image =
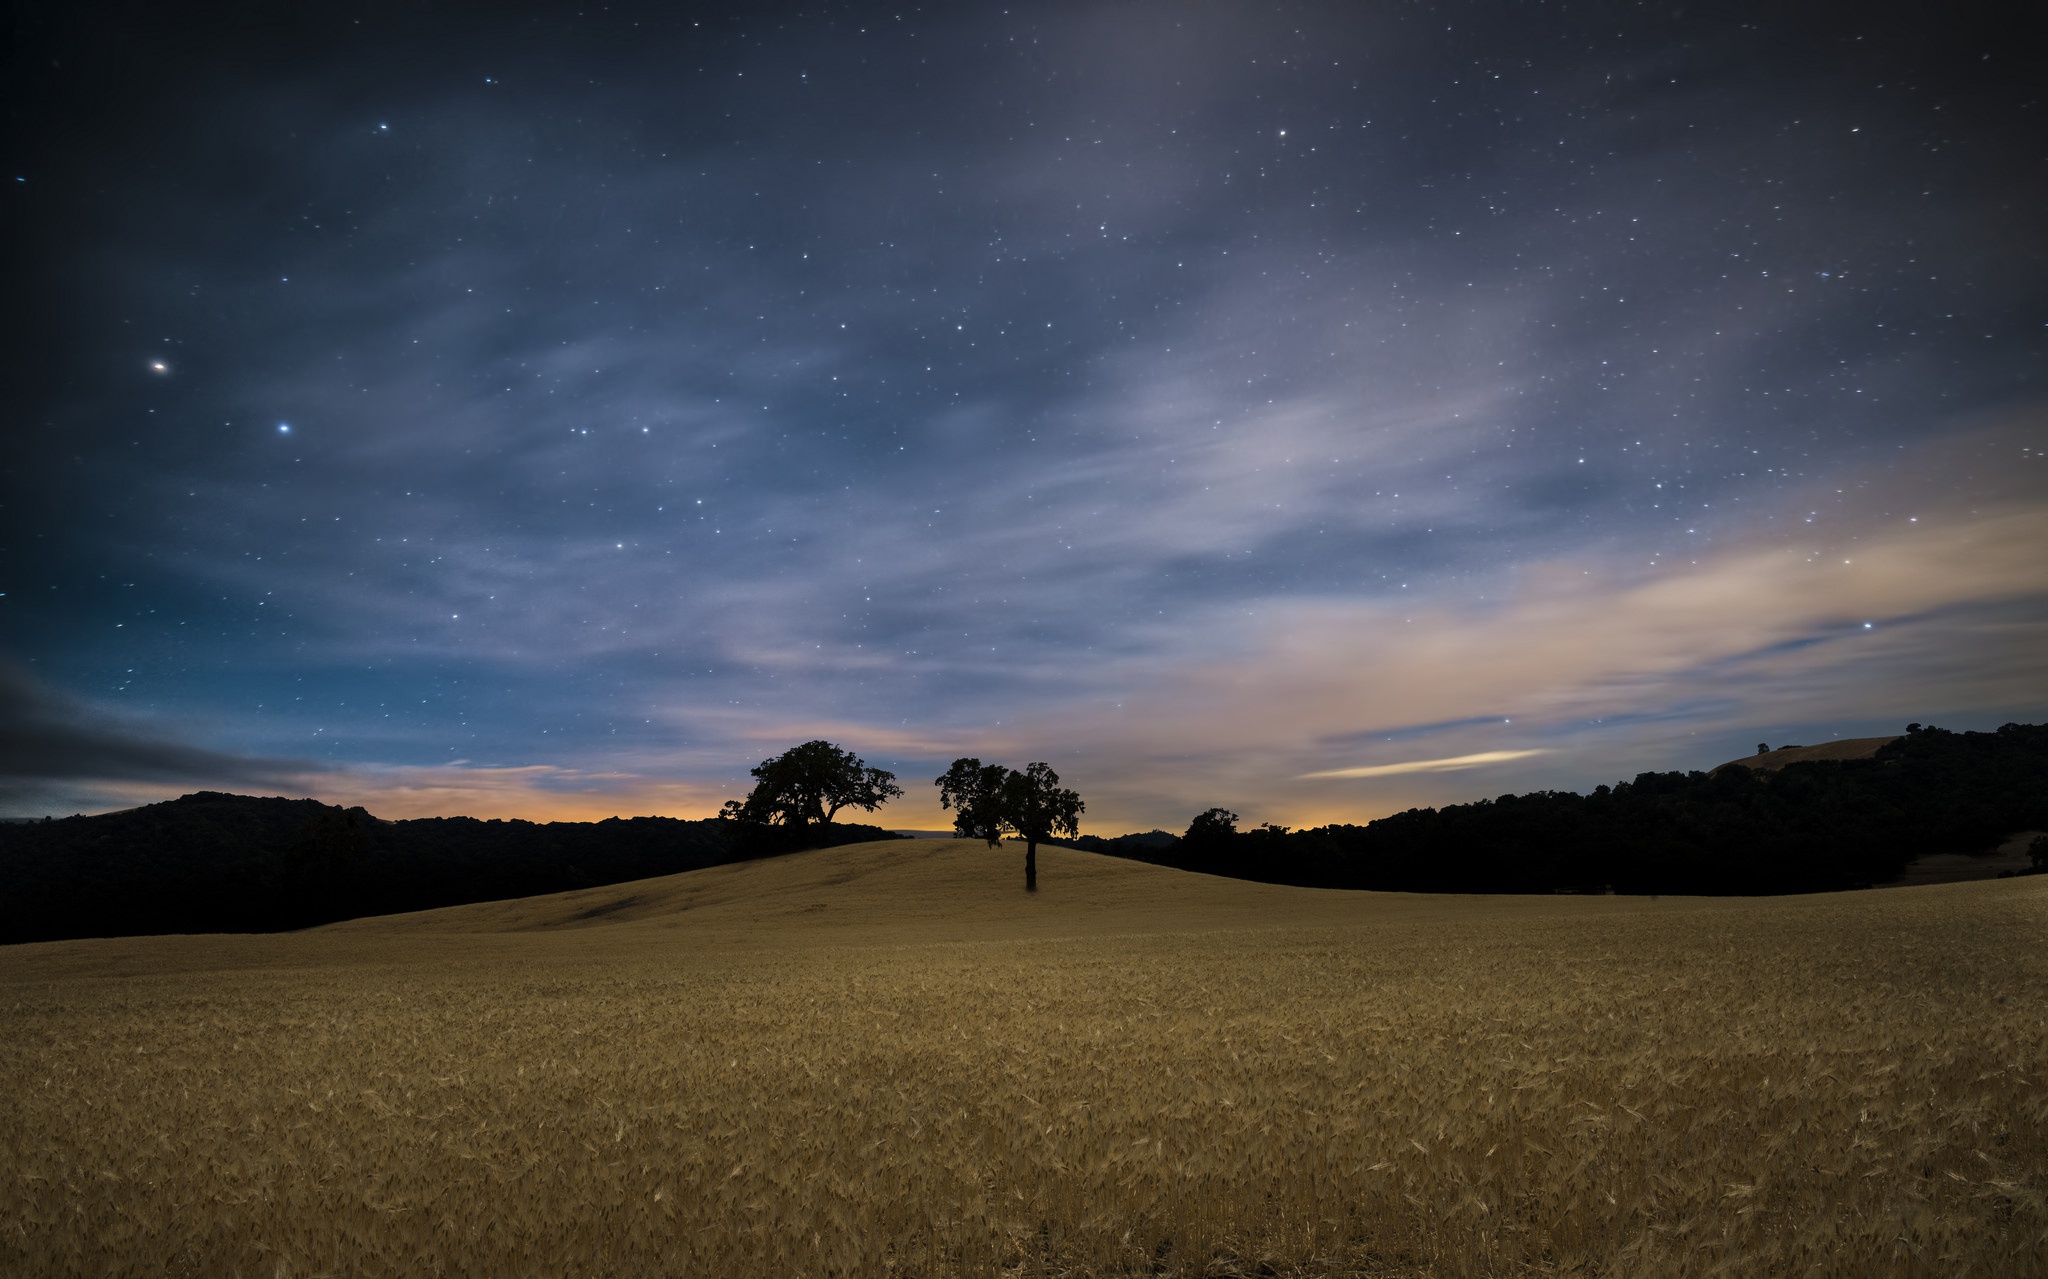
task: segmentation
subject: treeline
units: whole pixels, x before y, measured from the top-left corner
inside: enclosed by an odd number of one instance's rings
[[[1587,793],[1548,791],[1404,812],[1369,823],[1291,831],[1274,826],[1238,832],[1220,809],[1203,815],[1179,838],[1163,833],[1062,841],[1075,847],[1209,873],[1292,885],[1404,891],[1517,893],[1610,891],[1634,894],[1774,894],[1855,888],[1893,881],[1913,858],[1929,853],[1986,851],[2014,831],[2048,828],[2048,726],[2009,724],[1992,733],[1958,733],[1915,725],[1868,760],[1798,762],[1764,774],[1735,763],[1714,772],[1650,773]]]
[[[897,836],[872,826],[827,823],[803,829],[751,828],[727,821],[640,817],[587,823],[455,818],[381,821],[359,807],[345,809],[306,799],[258,798],[205,792],[124,812],[0,826],[0,943],[167,933],[283,931],[351,918],[550,893],[673,873],[783,852]]]

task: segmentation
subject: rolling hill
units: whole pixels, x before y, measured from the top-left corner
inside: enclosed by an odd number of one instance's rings
[[[1017,850],[950,839],[853,845],[544,896],[351,921],[295,933],[65,940],[0,948],[0,1167],[0,1273],[48,1275],[289,1273],[550,1275],[811,1273],[849,1276],[1566,1273],[2039,1273],[2048,1255],[2048,1134],[2038,1094],[2048,1043],[2033,994],[2048,985],[2048,878],[1765,899],[1409,895],[1259,885],[1042,846],[1040,892],[1024,894]]]
[[[848,845],[579,891],[342,922],[319,930],[333,935],[386,936],[413,933],[512,933],[614,927],[713,935],[738,943],[750,937],[772,937],[776,945],[977,941],[1353,922],[1365,914],[1402,913],[1434,898],[1334,892],[1246,882],[1041,845],[1039,892],[1022,892],[1021,845],[990,849],[979,839],[912,839]]]

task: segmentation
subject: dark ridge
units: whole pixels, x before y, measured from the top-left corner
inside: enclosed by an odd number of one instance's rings
[[[614,818],[592,823],[444,818],[392,821],[315,801],[200,792],[167,802],[109,814],[0,825],[0,943],[171,933],[284,931],[352,918],[601,886],[813,847],[898,837],[876,827],[842,824],[798,830],[776,826],[744,831],[718,819]]]
[[[1405,891],[1496,893],[1593,892],[1752,895],[1849,889],[1893,882],[1912,859],[1930,853],[1987,853],[2012,832],[2048,828],[2048,726],[2008,724],[1993,733],[1956,733],[1915,724],[1864,759],[1804,760],[1755,771],[1738,760],[1716,770],[1644,774],[1585,794],[1549,791],[1404,812],[1362,825],[1335,825],[1293,832],[1277,827],[1222,833],[1198,826],[1195,838],[1156,840],[1158,834],[1060,841],[1070,846],[1202,872],[1290,885]]]

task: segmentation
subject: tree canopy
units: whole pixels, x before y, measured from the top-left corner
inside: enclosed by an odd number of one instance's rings
[[[1045,762],[1033,762],[1022,772],[1011,771],[1004,782],[1002,792],[1005,820],[1030,844],[1061,835],[1078,836],[1078,819],[1086,806],[1075,791],[1059,788],[1059,776]]]
[[[757,783],[745,801],[728,801],[720,816],[757,825],[780,825],[799,828],[830,823],[841,809],[856,808],[871,812],[890,799],[902,797],[903,792],[890,771],[868,766],[859,757],[821,738],[801,744],[749,770]]]
[[[1183,842],[1192,844],[1199,843],[1203,844],[1225,842],[1237,833],[1238,814],[1225,809],[1212,807],[1193,818],[1183,838]]]
[[[954,830],[962,838],[982,838],[992,849],[998,845],[1007,827],[1004,792],[1010,770],[1001,764],[983,764],[978,758],[964,757],[955,760],[945,774],[933,781],[940,791],[941,806],[954,812]]]

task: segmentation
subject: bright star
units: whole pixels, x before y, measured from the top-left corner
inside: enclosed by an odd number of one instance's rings
[[[290,424],[285,422],[280,422],[277,427],[279,434],[289,434],[291,429]]]
[[[168,372],[168,364],[162,361],[151,361],[149,366],[154,373],[163,374]]]

